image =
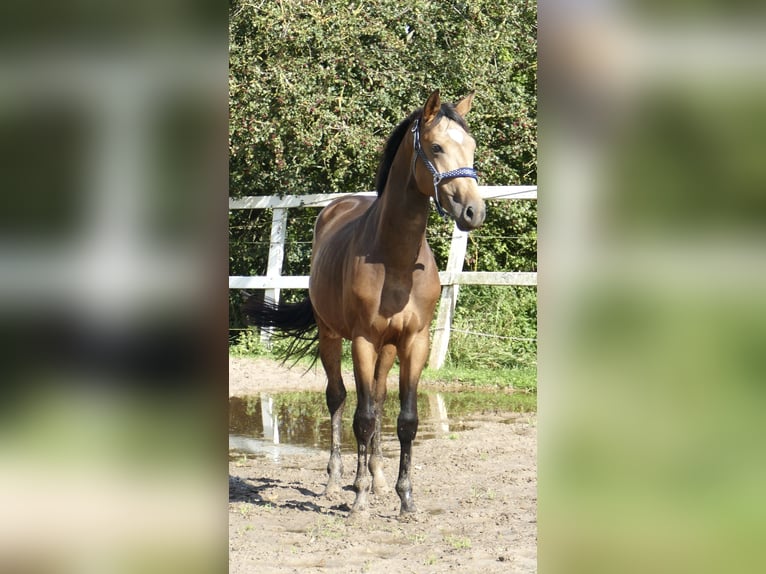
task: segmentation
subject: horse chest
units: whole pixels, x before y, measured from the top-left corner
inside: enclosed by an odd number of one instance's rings
[[[389,286],[388,289],[384,288],[381,294],[378,312],[385,317],[393,317],[402,313],[410,302],[412,295],[411,290],[404,286]]]
[[[403,335],[418,332],[428,325],[432,317],[436,298],[425,294],[411,286],[402,286],[383,290],[378,304],[375,309],[370,309],[373,327],[375,331],[386,339],[393,339]]]

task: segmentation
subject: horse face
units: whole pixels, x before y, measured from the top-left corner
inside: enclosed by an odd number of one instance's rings
[[[457,122],[444,115],[439,116],[440,104],[438,90],[429,99],[424,108],[424,128],[421,132],[421,147],[438,173],[442,174],[461,168],[474,166],[475,139]],[[443,210],[453,218],[460,230],[467,231],[477,228],[484,222],[486,212],[484,200],[480,196],[476,180],[470,177],[456,177],[442,180],[437,187],[438,198]],[[434,194],[433,176],[425,170],[421,170],[426,173],[420,176],[425,180],[420,182],[419,187],[430,195]],[[455,105],[455,111],[462,117],[470,109],[473,93]]]
[[[430,130],[429,136],[424,143],[424,149],[429,150],[432,157],[432,162],[439,173],[444,173],[463,167],[472,167],[474,161],[475,139],[455,122],[443,117],[440,122]],[[441,206],[455,221],[458,227],[464,231],[472,230],[482,225],[486,213],[484,201],[480,196],[476,180],[470,177],[457,177],[442,180],[437,187]]]

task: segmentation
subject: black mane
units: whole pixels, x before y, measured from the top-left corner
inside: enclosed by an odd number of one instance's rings
[[[398,124],[389,137],[386,143],[376,176],[376,189],[379,196],[383,194],[388,179],[389,173],[399,146],[404,138],[409,129],[410,124],[417,118],[422,117],[423,108],[419,108],[411,113],[408,117]],[[458,114],[452,104],[446,103],[442,103],[439,112],[434,120],[434,124],[438,123],[442,117],[446,117],[455,122],[468,133],[468,127],[463,117]]]

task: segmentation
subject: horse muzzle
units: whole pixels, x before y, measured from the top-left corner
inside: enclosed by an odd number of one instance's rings
[[[485,203],[478,193],[478,189],[474,185],[470,185],[468,190],[455,190],[451,193],[445,189],[442,196],[448,200],[443,203],[449,216],[454,220],[458,228],[462,231],[471,231],[481,226],[485,220],[486,214],[486,208]]]
[[[454,219],[458,227],[462,231],[469,231],[477,228],[481,226],[485,220],[486,212],[485,202],[480,197],[478,200],[469,202],[464,206],[459,216]]]
[[[454,219],[457,226],[461,231],[470,231],[479,227],[483,224],[486,214],[485,202],[480,198],[476,201],[471,201],[462,206],[461,212]]]

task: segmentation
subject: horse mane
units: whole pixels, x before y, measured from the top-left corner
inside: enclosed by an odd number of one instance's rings
[[[423,108],[418,108],[410,114],[394,128],[385,145],[376,176],[376,188],[378,196],[382,195],[388,180],[390,170],[399,147],[409,129],[410,124],[417,118],[422,117]],[[456,122],[461,128],[470,133],[467,125],[463,117],[458,114],[453,104],[447,103],[442,103],[438,114],[434,119],[434,126],[444,117]]]

